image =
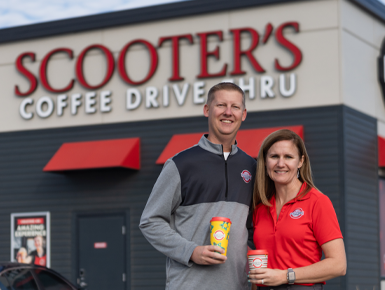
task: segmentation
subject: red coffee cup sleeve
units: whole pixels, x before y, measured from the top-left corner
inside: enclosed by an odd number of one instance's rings
[[[263,249],[259,249],[261,250],[249,250],[247,254],[248,256],[253,255],[268,255],[268,254],[267,250]]]
[[[213,217],[210,222],[219,221],[223,221],[231,224],[231,220],[229,218],[221,217]]]

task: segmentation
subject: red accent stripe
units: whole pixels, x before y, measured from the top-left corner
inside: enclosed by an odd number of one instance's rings
[[[381,167],[385,167],[385,138],[383,137],[378,136],[378,166]]]

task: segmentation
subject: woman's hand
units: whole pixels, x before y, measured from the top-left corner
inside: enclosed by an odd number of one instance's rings
[[[346,275],[346,257],[343,240],[341,239],[336,239],[325,243],[321,247],[324,253],[325,257],[323,260],[308,266],[297,268],[293,268],[296,278],[295,283],[319,283],[336,277]],[[261,268],[263,269],[251,270],[249,274],[249,279],[251,283],[269,286],[274,286],[283,284],[287,284],[287,270],[272,269],[266,268]]]
[[[261,268],[263,269],[259,269],[251,270],[249,273],[249,279],[251,283],[269,286],[275,286],[285,284],[287,283],[287,270],[272,269],[266,268]]]

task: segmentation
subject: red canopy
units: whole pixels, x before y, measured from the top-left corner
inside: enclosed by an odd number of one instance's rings
[[[122,139],[106,140],[82,142],[66,143],[63,144],[43,169],[43,171],[58,171],[101,168],[121,167],[135,169],[140,169],[140,138],[129,138],[127,139]]]
[[[238,146],[244,151],[251,156],[255,158],[257,157],[261,145],[263,141],[268,135],[277,130],[282,129],[288,129],[293,131],[299,135],[303,140],[303,125],[297,126],[277,127],[269,128],[251,129],[239,130],[237,134],[237,138]],[[188,148],[198,143],[201,137],[205,133],[194,133],[192,134],[178,134],[173,136],[157,160],[155,164],[164,164],[166,160],[172,157],[179,152]]]

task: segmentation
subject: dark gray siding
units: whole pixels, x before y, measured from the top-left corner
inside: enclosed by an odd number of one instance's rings
[[[74,222],[74,215],[78,213],[113,210],[129,212],[129,242],[131,255],[128,266],[131,270],[131,289],[153,290],[164,289],[165,279],[165,259],[163,255],[156,252],[146,241],[138,229],[139,219],[153,185],[163,166],[154,164],[173,134],[207,131],[207,119],[203,117],[188,118],[91,126],[5,133],[0,134],[0,192],[1,196],[0,211],[0,260],[9,260],[10,250],[10,214],[16,212],[51,211],[51,229],[52,267],[74,282],[76,277],[75,268],[76,264]],[[305,141],[311,161],[315,182],[318,188],[330,197],[335,207],[347,245],[349,256],[348,288],[345,283],[346,278],[338,278],[328,282],[325,289],[355,289],[355,285],[378,285],[378,228],[376,154],[376,124],[375,120],[343,106],[332,106],[306,109],[285,110],[254,113],[249,113],[241,129],[296,125],[304,125]],[[140,137],[142,167],[139,171],[120,169],[110,169],[77,171],[63,174],[42,172],[43,168],[63,142],[69,142],[121,138]],[[359,260],[364,254],[368,263],[364,268]]]
[[[363,114],[344,106],[343,114],[344,146],[344,190],[343,194],[345,198],[345,242],[348,258],[348,264],[347,289],[379,289],[379,279],[380,275],[379,268],[380,261],[379,236],[379,218],[378,205],[379,201],[378,190],[377,144],[377,124],[376,120]]]

